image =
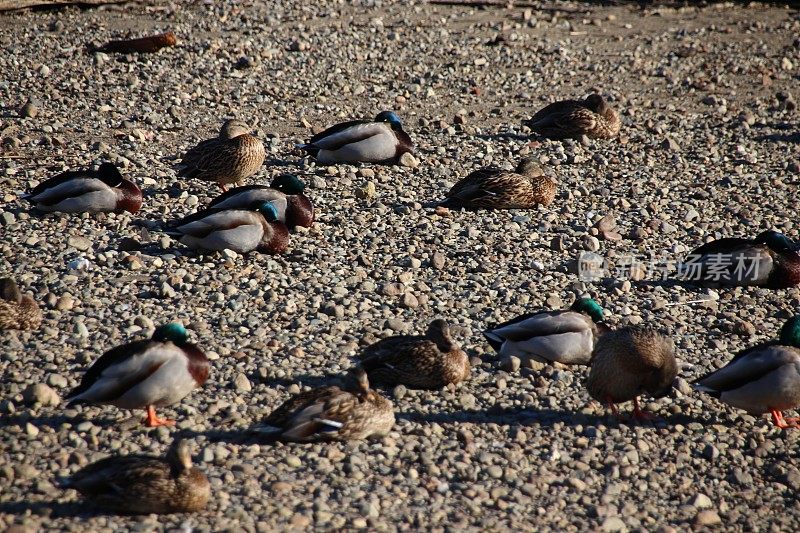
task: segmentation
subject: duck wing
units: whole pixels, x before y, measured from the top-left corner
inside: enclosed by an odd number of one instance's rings
[[[223,231],[249,225],[260,227],[262,226],[263,217],[255,212],[243,209],[226,209],[224,210],[205,210],[189,216],[177,223],[167,234],[186,235],[202,239],[217,231]]]
[[[781,345],[774,341],[750,348],[739,353],[725,366],[717,370],[713,371],[694,381],[695,388],[702,391],[718,395],[724,392],[740,388],[750,382],[756,381],[773,371],[782,366],[791,364],[800,365],[800,350],[793,347]]]
[[[344,146],[357,143],[378,135],[384,134],[387,130],[392,131],[390,126],[381,122],[355,121],[347,124],[347,126],[340,125],[334,126],[314,137],[306,146],[316,149],[323,150],[334,151],[338,150]]]
[[[573,311],[542,311],[522,315],[487,330],[482,333],[497,351],[505,340],[509,340],[517,342],[529,339],[538,336],[558,334],[570,332],[580,332],[593,329],[589,319],[581,313]]]
[[[170,468],[162,459],[154,457],[141,455],[109,457],[88,465],[79,470],[62,487],[76,489],[82,494],[90,496],[121,497],[132,487],[141,484],[149,484],[170,478]]]

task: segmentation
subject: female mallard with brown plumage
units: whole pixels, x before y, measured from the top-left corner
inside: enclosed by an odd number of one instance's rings
[[[258,427],[257,431],[282,440],[304,442],[326,440],[357,440],[386,435],[394,425],[395,419],[392,403],[388,400],[369,388],[369,381],[366,371],[357,368],[347,377],[349,383],[342,388],[338,386],[326,386],[299,393],[287,400],[265,419],[262,426]]]
[[[401,335],[383,339],[365,348],[361,354],[359,366],[367,372],[371,381],[388,385],[402,384],[413,389],[439,389],[451,383],[455,384],[467,379],[470,375],[471,367],[468,356],[452,338],[448,324],[444,320],[438,319],[431,322],[424,336]]]
[[[551,103],[536,113],[530,120],[524,121],[532,130],[546,137],[554,139],[579,138],[584,135],[590,138],[606,139],[615,137],[620,131],[620,120],[618,115],[599,94],[592,94],[584,100],[567,100]]]
[[[633,417],[640,419],[651,419],[653,415],[641,411],[638,402],[638,396],[647,393],[656,398],[667,396],[677,375],[677,364],[672,341],[649,329],[638,327],[626,327],[605,334],[599,339],[593,351],[590,370],[587,382],[587,389],[594,399],[608,405],[614,414],[619,417],[615,404],[632,400],[634,404]]]
[[[744,410],[753,415],[771,413],[773,422],[779,428],[800,428],[800,418],[784,418],[782,411],[800,407],[800,316],[795,316],[787,321],[782,328],[779,340],[760,344],[739,353],[725,366],[702,377],[695,381],[695,388],[709,394],[734,407]]]
[[[485,168],[474,171],[456,183],[450,190],[441,205],[448,207],[503,209],[529,209],[538,205],[549,206],[555,197],[558,182],[552,177],[545,175],[540,165],[532,159],[527,158],[520,161],[514,172],[495,168]]]
[[[564,364],[589,364],[595,344],[602,334],[609,330],[603,323],[604,318],[603,309],[591,298],[580,298],[573,303],[569,310],[553,311],[542,311],[523,315],[484,331],[484,335],[492,347],[502,356],[530,357],[540,362],[556,362]]]
[[[161,419],[156,416],[155,407],[171,405],[178,402],[196,388],[204,384],[209,374],[210,362],[204,353],[196,346],[188,342],[188,335],[184,327],[177,323],[168,323],[156,329],[151,339],[136,341],[119,346],[105,353],[93,363],[84,375],[79,386],[72,390],[68,396],[69,406],[80,403],[113,405],[123,409],[147,409],[147,417],[145,422],[148,427],[176,424],[174,420]]]
[[[133,455],[109,457],[86,466],[73,475],[61,488],[75,489],[92,505],[114,512],[136,514],[158,514],[196,512],[205,508],[211,493],[210,483],[204,473],[198,468],[192,466],[191,455],[187,441],[175,439],[164,458],[145,455]]]
[[[773,230],[761,232],[755,239],[733,238],[725,238],[708,242],[689,253],[685,261],[678,266],[677,277],[688,282],[711,287],[740,286],[757,286],[774,289],[788,288],[800,284],[800,251],[797,244],[792,242],[783,234]]]
[[[22,294],[17,285],[11,278],[2,278],[0,281],[0,330],[9,330],[13,329],[24,330],[33,330],[38,328],[41,323],[42,317],[41,311],[36,303],[30,296]]]
[[[266,158],[266,152],[262,141],[251,134],[249,126],[240,120],[227,120],[223,125],[217,138],[207,140],[202,142],[187,152],[180,163],[179,176],[214,182],[225,192],[227,185],[240,182],[252,175],[260,168]]]

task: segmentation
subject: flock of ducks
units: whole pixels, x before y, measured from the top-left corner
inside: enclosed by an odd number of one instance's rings
[[[253,430],[269,438],[299,442],[360,439],[387,434],[396,422],[392,402],[370,387],[371,383],[434,390],[470,379],[470,358],[453,338],[445,320],[432,320],[424,335],[400,335],[378,341],[362,350],[353,369],[338,383],[294,394]],[[590,366],[586,387],[591,397],[609,406],[618,418],[617,404],[632,400],[634,418],[651,419],[638,405],[639,395],[661,397],[670,392],[678,372],[672,340],[645,327],[608,328],[602,307],[593,299],[579,298],[568,310],[532,312],[487,329],[483,336],[499,355],[535,359],[545,363]],[[282,253],[288,247],[290,230],[313,225],[314,209],[301,180],[295,175],[278,175],[270,185],[235,186],[255,173],[266,159],[264,146],[241,120],[226,120],[217,138],[201,142],[182,157],[178,175],[217,183],[223,192],[202,210],[165,226],[164,231],[186,246],[202,251],[231,249],[237,252]],[[189,342],[188,333],[180,323],[169,323],[156,328],[150,339],[136,340],[107,351],[91,365],[76,388],[67,395],[68,406],[87,404],[146,410],[145,426],[174,425],[175,421],[157,417],[156,409],[177,403],[209,379],[211,364],[201,348]],[[107,458],[84,467],[64,484],[95,504],[116,512],[141,513],[189,512],[205,508],[211,488],[204,474],[192,465],[188,442],[176,438],[165,458],[134,455]],[[778,339],[740,352],[729,364],[695,381],[695,387],[752,414],[770,413],[778,428],[800,427],[799,419],[783,417],[782,411],[800,406],[800,315],[787,320]],[[800,255],[797,245],[776,231],[767,231],[752,239],[722,239],[704,244],[686,257],[693,274],[683,276],[692,283],[711,286],[753,285],[780,289],[800,284]],[[38,185],[25,197],[38,211],[76,213],[139,211],[143,192],[111,163],[102,163],[97,170],[67,171]],[[360,163],[398,164],[415,148],[396,113],[384,111],[371,120],[350,121],[330,127],[298,147],[323,164]],[[531,159],[525,159],[513,172],[495,168],[478,169],[455,184],[440,204],[445,207],[473,209],[510,209],[549,205],[555,198],[558,183]],[[620,119],[600,95],[593,94],[585,99],[552,103],[534,115],[528,123],[537,134],[558,139],[586,136],[604,139],[618,135]],[[0,280],[0,327],[4,329],[36,329],[43,318],[35,302],[7,278]],[[748,261],[751,269],[721,268],[719,258],[728,255]]]

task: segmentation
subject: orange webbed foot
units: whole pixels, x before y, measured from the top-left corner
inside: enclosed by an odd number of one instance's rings
[[[147,409],[147,415],[144,422],[147,427],[172,426],[176,424],[176,421],[171,419],[166,419],[160,418],[156,415],[155,410],[151,405]]]

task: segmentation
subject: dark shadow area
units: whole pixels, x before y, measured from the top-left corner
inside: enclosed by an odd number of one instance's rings
[[[541,137],[534,134],[530,135],[526,135],[509,132],[500,132],[502,133],[490,134],[483,134],[475,135],[475,137],[483,140],[492,141],[509,140],[526,141],[544,139],[544,137]]]
[[[87,421],[98,427],[106,428],[107,427],[118,426],[128,419],[79,415],[75,417],[71,417],[63,415],[38,416],[32,416],[27,413],[20,413],[15,415],[5,416],[2,423],[7,426],[12,425],[24,426],[27,422],[37,427],[49,427],[55,429],[59,429],[63,424],[68,423],[74,426]]]
[[[29,513],[36,516],[45,516],[53,518],[62,517],[87,519],[98,516],[107,515],[113,513],[104,512],[80,501],[70,502],[45,501],[39,502],[20,501],[18,502],[12,501],[0,503],[0,513],[5,513],[17,515],[24,515]]]
[[[779,142],[791,143],[796,144],[800,144],[800,131],[794,133],[780,134],[772,134],[764,135],[756,137],[756,140],[760,141]]]

